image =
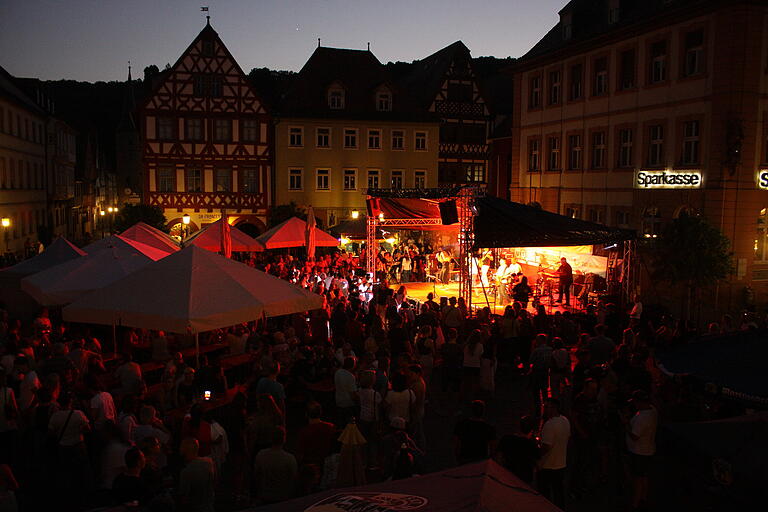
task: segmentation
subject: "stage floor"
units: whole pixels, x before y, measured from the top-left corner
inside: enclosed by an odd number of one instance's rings
[[[430,292],[434,294],[435,300],[438,303],[441,297],[459,297],[459,282],[452,282],[447,284],[428,282],[412,282],[410,283],[401,283],[407,288],[407,296],[422,303],[427,300],[427,296]],[[472,304],[472,309],[480,309],[487,306],[490,307],[493,313],[501,315],[509,301],[502,303],[502,297],[495,297],[492,290],[487,290],[485,294],[483,289],[480,285],[473,287]],[[563,312],[568,311],[575,312],[580,311],[580,308],[573,306],[569,309],[558,304],[549,305],[549,299],[545,298],[543,303],[548,313],[552,314],[558,311]],[[402,284],[391,284],[390,288],[397,290]],[[530,301],[527,308],[531,312],[535,311]],[[575,302],[572,296],[571,302]]]

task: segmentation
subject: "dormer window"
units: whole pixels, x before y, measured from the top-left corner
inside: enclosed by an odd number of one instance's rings
[[[573,19],[572,12],[560,12],[560,20],[562,28],[562,34],[563,40],[571,40],[573,33]]]
[[[392,97],[390,93],[385,91],[386,92],[378,92],[376,100],[376,107],[378,111],[392,111]]]
[[[328,102],[329,108],[335,110],[344,109],[345,105],[345,94],[343,90],[339,88],[334,88],[329,91],[328,98]]]
[[[608,23],[613,24],[618,23],[620,18],[620,4],[619,0],[610,0],[608,7]]]

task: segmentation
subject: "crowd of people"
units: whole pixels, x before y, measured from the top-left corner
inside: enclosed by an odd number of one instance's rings
[[[548,313],[542,305],[533,314],[516,301],[499,316],[484,308],[471,315],[462,299],[430,296],[422,304],[408,297],[407,285],[390,289],[385,278],[374,284],[350,255],[336,253],[309,262],[283,255],[257,264],[267,272],[295,282],[325,297],[323,309],[211,332],[202,342],[225,346],[225,354],[248,355],[245,373],[230,379],[217,357],[184,356],[189,337],[131,329],[120,330],[117,355],[106,354],[107,341],[84,326],[66,326],[42,310],[32,322],[23,323],[0,308],[0,510],[36,510],[52,506],[68,510],[125,504],[150,510],[204,511],[278,502],[324,489],[408,477],[436,469],[429,456],[443,448],[430,442],[433,432],[424,426],[428,411],[447,417],[452,429],[455,463],[462,464],[493,458],[563,508],[602,488],[607,480],[620,474],[630,492],[626,503],[636,510],[647,506],[662,385],[653,371],[652,354],[657,346],[685,342],[697,333],[667,317],[648,320],[639,301],[625,311],[606,303],[582,313]],[[501,428],[486,413],[495,401],[499,373],[526,389],[515,427]],[[339,434],[353,422],[366,441],[354,457],[344,450]],[[153,385],[143,372],[149,362],[161,368],[161,375]],[[728,316],[709,330],[739,329]]]

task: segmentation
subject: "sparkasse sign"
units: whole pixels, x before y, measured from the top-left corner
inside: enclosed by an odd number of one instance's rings
[[[768,169],[760,169],[757,174],[757,185],[759,189],[768,190]]]
[[[635,176],[634,187],[641,189],[673,189],[684,188],[697,189],[701,187],[702,181],[702,176],[700,171],[696,170],[639,170]]]

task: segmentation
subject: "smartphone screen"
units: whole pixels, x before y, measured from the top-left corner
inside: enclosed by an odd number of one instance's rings
[[[211,398],[211,391],[209,390],[205,390],[204,393],[204,400],[210,400]]]

